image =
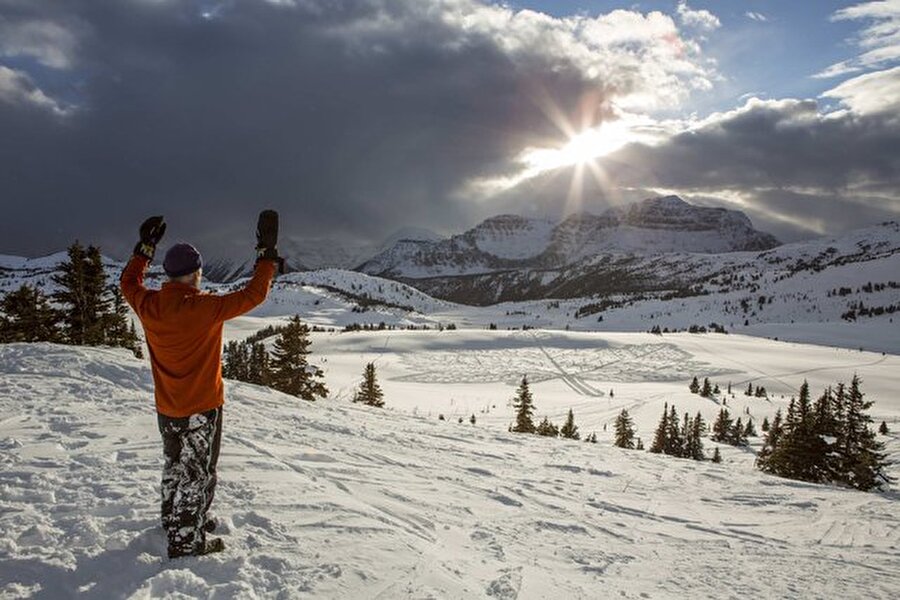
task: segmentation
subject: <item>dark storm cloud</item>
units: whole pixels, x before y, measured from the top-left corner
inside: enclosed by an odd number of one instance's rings
[[[607,99],[646,92],[651,77],[662,95],[679,95],[682,77],[702,81],[702,70],[667,52],[662,36],[674,28],[669,17],[621,12],[616,18],[634,27],[634,39],[622,39],[624,60],[615,60],[615,46],[596,46],[585,27],[616,27],[617,22],[583,19],[577,24],[462,0],[439,2],[389,0],[268,2],[263,0],[200,2],[156,0],[0,0],[0,29],[10,33],[0,45],[0,63],[9,75],[5,89],[0,78],[0,194],[4,207],[3,252],[30,253],[59,249],[76,237],[100,243],[114,254],[129,249],[141,217],[162,213],[171,222],[169,235],[218,244],[233,236],[249,238],[257,210],[268,206],[281,210],[284,230],[297,234],[340,234],[377,237],[405,223],[453,228],[468,224],[472,205],[452,200],[452,195],[466,180],[508,168],[508,161],[528,142],[560,136],[537,97],[549,97],[570,116],[586,97],[597,106],[595,123]],[[659,59],[653,63],[634,50],[643,44]]]

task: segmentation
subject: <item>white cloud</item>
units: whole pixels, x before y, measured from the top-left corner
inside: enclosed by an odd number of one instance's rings
[[[695,10],[689,7],[686,1],[680,1],[677,6],[677,13],[682,23],[686,26],[706,30],[713,30],[721,26],[721,22],[715,15],[708,11],[703,9]]]
[[[58,102],[44,93],[25,73],[0,65],[0,100],[10,104],[34,106],[49,111],[58,115],[64,115],[68,113],[68,109]]]
[[[66,69],[72,65],[74,55],[78,42],[78,36],[69,29],[51,21],[43,20],[33,20],[22,22],[13,22],[0,16],[0,56],[27,56],[32,57],[45,66],[58,69]]]
[[[749,19],[760,22],[764,22],[768,21],[768,17],[761,13],[752,11],[748,11],[744,13]]]
[[[900,0],[879,0],[866,2],[838,10],[831,17],[831,21],[865,20],[870,23],[852,40],[863,52],[857,56],[831,65],[813,76],[819,78],[829,78],[875,68],[882,68],[900,60]]]
[[[858,76],[843,82],[834,88],[825,92],[821,96],[839,99],[841,103],[857,114],[875,114],[896,115],[900,120],[900,66],[894,68]]]
[[[585,81],[597,84],[613,96],[621,107],[633,109],[653,109],[677,106],[695,89],[709,89],[718,76],[711,62],[702,57],[700,46],[695,40],[684,37],[671,17],[656,11],[645,14],[627,10],[616,10],[593,18],[584,16],[555,17],[531,10],[515,10],[507,6],[487,5],[471,0],[447,0],[435,3],[407,0],[400,11],[396,5],[382,5],[377,12],[334,28],[332,34],[340,36],[359,51],[374,54],[389,52],[391,45],[421,35],[435,35],[434,23],[436,19],[447,28],[444,46],[452,50],[489,45],[506,55],[516,67],[524,69],[538,65],[557,72],[577,71]],[[718,23],[718,19],[705,11],[691,11],[685,8],[692,23]]]

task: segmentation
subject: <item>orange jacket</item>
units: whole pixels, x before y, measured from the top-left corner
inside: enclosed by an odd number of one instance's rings
[[[222,334],[224,321],[246,313],[266,299],[276,267],[276,261],[259,260],[253,277],[243,289],[221,296],[203,292],[188,284],[171,281],[165,282],[160,290],[148,290],[143,284],[144,274],[150,261],[138,255],[132,257],[122,273],[120,284],[123,295],[141,320],[149,349],[155,388],[156,407],[159,413],[171,417],[183,417],[219,407],[224,403],[224,389],[221,371]]]

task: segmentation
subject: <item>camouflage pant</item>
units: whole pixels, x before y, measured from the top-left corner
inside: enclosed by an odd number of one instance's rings
[[[161,510],[162,524],[167,533],[169,556],[197,554],[205,546],[205,534],[204,527],[206,516],[213,499],[217,478],[216,470],[222,434],[222,407],[182,418],[174,418],[159,414],[158,422],[163,444],[165,462],[162,475],[161,496]]]

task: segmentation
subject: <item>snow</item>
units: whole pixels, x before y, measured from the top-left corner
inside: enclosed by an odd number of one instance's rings
[[[773,413],[806,377],[814,389],[859,372],[877,419],[887,419],[893,432],[884,438],[894,462],[900,457],[900,357],[764,340],[746,336],[544,331],[466,331],[314,333],[313,361],[324,368],[333,397],[313,404],[249,384],[228,382],[219,488],[214,506],[228,547],[224,554],[168,561],[157,512],[161,454],[148,364],[120,350],[24,343],[0,347],[0,597],[192,598],[271,597],[361,598],[838,597],[895,598],[900,590],[900,516],[897,485],[877,494],[782,480],[753,470],[751,450],[722,446],[724,464],[701,463],[613,448],[603,426],[623,407],[629,407],[646,442],[665,401],[710,415],[720,406],[686,391],[691,374],[734,381],[736,396],[728,402],[736,412],[748,407],[756,419]],[[582,434],[597,429],[598,445],[506,433],[516,377],[531,373],[538,412],[557,419],[571,406]],[[381,410],[353,405],[347,400],[367,361],[375,360],[388,408]],[[770,390],[770,400],[744,397],[737,384],[752,380]],[[238,332],[278,320],[258,318],[237,324]],[[476,411],[477,425],[455,419]]]

